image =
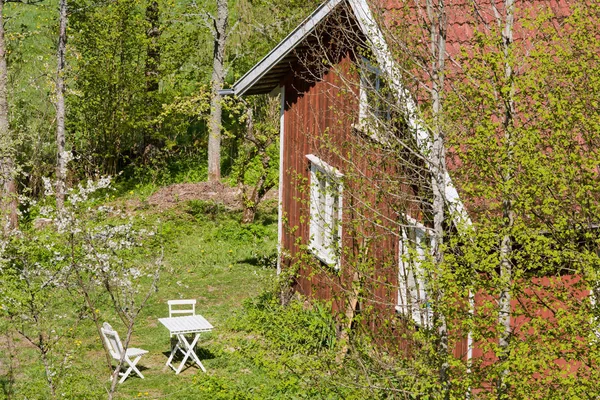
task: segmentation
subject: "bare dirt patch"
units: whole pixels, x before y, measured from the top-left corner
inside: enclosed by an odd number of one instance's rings
[[[148,204],[155,207],[160,210],[164,210],[176,207],[179,203],[193,200],[210,201],[221,204],[230,209],[238,209],[242,208],[241,197],[242,193],[240,187],[231,187],[219,182],[200,182],[198,183],[190,183],[176,184],[166,187],[160,189],[147,199]],[[277,198],[279,193],[275,190],[270,190],[263,201]]]

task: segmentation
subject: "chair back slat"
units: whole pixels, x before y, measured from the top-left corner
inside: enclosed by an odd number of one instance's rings
[[[118,334],[109,324],[105,322],[101,330],[103,336],[106,344],[112,357],[116,359],[120,359],[123,352],[123,347],[120,338]]]
[[[195,311],[196,299],[184,299],[182,300],[170,300],[167,302],[169,307],[169,317],[176,315],[195,315]]]

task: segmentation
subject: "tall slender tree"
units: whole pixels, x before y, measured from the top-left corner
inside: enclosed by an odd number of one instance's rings
[[[146,85],[146,92],[148,108],[147,118],[149,125],[145,127],[142,145],[142,151],[146,159],[146,147],[151,143],[153,134],[155,133],[158,127],[153,123],[159,111],[158,109],[160,105],[157,98],[159,87],[160,74],[159,70],[161,49],[159,41],[160,40],[161,30],[159,18],[160,14],[160,9],[158,1],[153,0],[148,3],[145,16],[147,24],[146,37],[148,42],[147,44],[145,69]]]
[[[444,261],[444,254],[443,249],[445,236],[444,227],[446,203],[445,189],[447,172],[443,118],[444,109],[443,105],[446,53],[447,18],[445,0],[426,0],[426,7],[427,15],[429,22],[429,26],[431,53],[431,97],[432,109],[431,140],[432,145],[429,160],[431,172],[431,185],[433,197],[432,205],[433,219],[433,231],[432,252],[438,276],[443,276],[442,266]],[[450,393],[449,388],[448,339],[447,324],[443,313],[436,313],[438,321],[437,325],[439,340],[439,351],[441,362],[439,373],[444,393],[444,398],[448,400]],[[443,290],[436,290],[436,301],[440,303],[444,295]]]
[[[513,149],[514,145],[513,132],[515,109],[515,94],[514,75],[512,63],[512,52],[514,17],[515,0],[504,0],[504,16],[500,13],[494,0],[491,2],[497,24],[501,30],[504,72],[504,83],[506,90],[501,91],[504,108],[502,127],[504,139],[505,152],[504,156],[506,160],[505,166],[502,172],[502,184],[504,189],[502,195],[502,211],[504,232],[501,239],[500,250],[500,278],[502,285],[499,301],[499,323],[502,328],[499,339],[499,346],[501,350],[500,361],[506,361],[511,333],[511,297],[512,275],[512,231],[515,221],[514,198],[513,194],[510,190],[510,184],[514,175]],[[506,399],[508,389],[505,377],[509,371],[504,370],[501,374],[498,381],[498,399]]]
[[[60,0],[59,5],[59,30],[57,56],[56,100],[56,108],[57,128],[56,132],[57,154],[56,177],[56,196],[57,206],[59,210],[63,210],[66,188],[66,179],[68,158],[65,147],[65,79],[66,57],[67,25],[68,21],[67,6],[67,0]]]
[[[220,163],[221,139],[222,99],[219,92],[223,87],[225,76],[225,67],[224,63],[225,53],[225,48],[229,32],[228,31],[229,7],[228,0],[217,0],[217,11],[216,16],[210,16],[213,23],[211,30],[214,44],[213,59],[212,85],[211,112],[209,124],[208,157],[208,177],[209,181],[219,181],[221,177]]]
[[[13,148],[8,116],[9,111],[8,106],[8,102],[7,85],[8,81],[7,48],[5,38],[5,33],[4,8],[5,0],[0,0],[0,210],[2,213],[2,226],[10,230],[16,227],[18,223],[17,205],[17,193],[15,177],[15,165],[13,155]],[[3,223],[5,214],[8,217],[7,224]]]

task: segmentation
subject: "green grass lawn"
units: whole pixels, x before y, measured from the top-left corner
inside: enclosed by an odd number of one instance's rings
[[[395,374],[390,384],[387,375],[378,376],[381,365],[368,336],[363,342],[358,335],[353,336],[352,356],[340,364],[338,357],[345,344],[338,342],[338,326],[331,312],[331,304],[295,297],[285,306],[280,305],[276,268],[277,215],[274,203],[264,207],[253,224],[240,225],[240,214],[210,203],[191,201],[160,212],[141,201],[128,202],[134,194],[116,199],[111,197],[111,205],[121,204],[141,225],[158,227],[164,250],[164,266],[156,291],[138,317],[130,346],[149,350],[138,365],[145,376],[143,380],[132,374],[117,390],[116,399],[164,399],[257,400],[328,399],[362,400],[366,398],[395,398],[395,393],[384,390],[389,384],[397,385]],[[55,367],[58,392],[55,398],[74,399],[106,399],[110,376],[101,341],[80,295],[66,297],[69,290],[64,289],[51,296],[53,303],[44,304],[44,317],[52,322],[46,331],[50,337],[59,331],[73,336],[62,340],[52,353],[56,364],[67,354],[65,367]],[[10,318],[0,318],[0,399],[51,399],[39,352],[16,332],[19,327],[6,324],[25,324],[26,316],[12,313]],[[197,347],[207,373],[192,364],[179,375],[165,366],[171,346],[170,333],[157,320],[168,315],[168,299],[197,299],[197,311],[215,326],[214,331],[202,335]],[[96,308],[101,321],[107,321],[125,338],[127,331],[104,292],[98,289]],[[131,265],[140,266],[153,260],[141,252],[130,255]],[[87,317],[74,326],[77,308],[85,311]],[[36,242],[25,249],[34,253],[39,247]],[[144,276],[141,281],[148,289],[150,278]],[[374,393],[373,385],[381,388],[381,394]],[[11,362],[9,354],[16,354]],[[111,224],[106,218],[102,223]]]
[[[168,331],[158,322],[158,318],[168,316],[167,300],[190,298],[197,299],[197,311],[216,327],[212,333],[203,334],[198,345],[199,353],[209,375],[239,376],[240,380],[249,379],[255,384],[260,384],[262,378],[253,376],[253,367],[236,354],[237,350],[232,343],[233,332],[227,327],[235,320],[244,300],[257,295],[276,279],[275,260],[277,230],[276,211],[273,204],[263,209],[255,224],[246,227],[239,224],[239,214],[199,202],[191,202],[158,215],[151,210],[136,211],[149,220],[160,220],[160,231],[165,240],[164,265],[157,293],[153,294],[138,320],[130,346],[142,348],[150,352],[138,363],[146,379],[139,379],[135,374],[118,387],[119,398],[186,399],[200,398],[197,381],[207,378],[197,366],[191,366],[177,376],[172,369],[164,369],[171,343]],[[77,329],[77,342],[69,344],[74,348],[72,367],[78,376],[72,383],[63,388],[64,398],[104,398],[109,376],[101,344],[90,319],[83,321]],[[17,352],[13,398],[44,398],[44,373],[35,353],[23,340],[15,335]],[[124,338],[126,330],[108,306],[99,310],[102,320],[108,321]],[[6,386],[6,378],[1,383]]]
[[[272,260],[276,247],[276,223],[273,209],[266,211],[252,227],[239,226],[237,215],[222,211],[208,218],[201,214],[203,210],[193,210],[199,204],[192,204],[187,213],[171,212],[163,224],[165,235],[169,238],[165,254],[165,266],[158,291],[143,312],[136,330],[133,345],[146,349],[150,352],[142,360],[141,365],[146,368],[143,372],[146,378],[142,380],[135,377],[128,380],[118,389],[123,398],[141,397],[150,398],[189,399],[198,398],[194,377],[203,372],[194,365],[176,376],[173,370],[164,368],[170,346],[169,332],[156,320],[161,317],[168,316],[167,299],[197,298],[197,312],[201,314],[215,326],[215,331],[202,335],[198,347],[203,363],[210,374],[219,373],[242,374],[247,373],[247,366],[232,361],[231,353],[235,351],[230,342],[229,322],[241,308],[244,300],[257,294],[276,278],[273,265],[265,265],[265,260]]]

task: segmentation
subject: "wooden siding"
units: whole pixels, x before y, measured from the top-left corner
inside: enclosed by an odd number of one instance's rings
[[[340,75],[343,71],[349,74],[352,67],[350,55],[346,54],[336,69],[325,70],[319,81],[313,82],[297,73],[292,74],[285,82],[286,104],[284,119],[285,143],[283,169],[285,176],[283,189],[283,211],[285,220],[282,246],[287,255],[285,262],[289,268],[291,263],[298,262],[302,254],[307,254],[300,249],[309,244],[309,220],[310,210],[309,205],[310,163],[306,157],[307,154],[314,154],[343,173],[345,169],[342,160],[334,154],[324,149],[324,135],[333,139],[336,144],[341,144],[351,135],[352,125],[358,113],[355,93],[342,93],[343,89],[340,85]],[[309,297],[315,296],[321,299],[332,299],[334,287],[341,287],[340,275],[332,269],[331,274],[323,273],[313,274],[313,267],[310,262],[302,262],[296,289],[301,293]],[[344,242],[347,236],[343,230]],[[314,258],[313,263],[319,262]]]
[[[420,219],[419,206],[408,201],[398,205],[397,196],[391,199],[385,188],[379,188],[381,180],[398,179],[396,190],[405,191],[408,199],[416,197],[409,184],[403,184],[397,153],[378,153],[370,138],[366,138],[354,126],[358,119],[358,75],[351,51],[339,55],[332,68],[323,69],[319,75],[304,73],[301,65],[283,81],[285,92],[283,167],[284,178],[282,189],[283,226],[282,239],[282,269],[299,268],[294,289],[308,298],[331,301],[334,312],[344,312],[351,296],[352,281],[357,279],[357,273],[367,295],[359,301],[356,312],[363,315],[361,321],[381,338],[397,337],[394,347],[408,354],[412,346],[405,340],[400,340],[407,320],[396,314],[398,281],[399,223],[400,213],[407,213]],[[315,155],[344,174],[342,233],[343,254],[339,271],[322,264],[307,249],[310,238],[310,164],[306,154]],[[467,335],[458,335],[454,355],[465,360],[467,353]],[[374,264],[362,269],[355,266],[364,254]],[[364,152],[369,145],[372,149]]]
[[[352,51],[341,52],[324,50],[314,58],[319,60],[315,68],[298,65],[281,81],[285,88],[285,103],[284,120],[285,146],[283,150],[282,169],[284,177],[281,189],[284,224],[281,243],[284,256],[282,262],[283,269],[299,268],[294,290],[309,298],[331,300],[334,311],[344,311],[354,277],[352,265],[357,259],[357,253],[366,250],[362,241],[368,233],[371,239],[368,256],[376,262],[371,273],[362,280],[369,297],[359,302],[359,311],[371,307],[375,309],[364,322],[373,331],[389,329],[392,337],[401,338],[407,327],[406,318],[394,318],[398,281],[398,223],[400,207],[375,194],[378,180],[387,174],[400,180],[402,175],[394,161],[382,162],[385,154],[370,158],[359,151],[363,139],[354,127],[358,117],[358,79]],[[306,250],[309,242],[310,190],[310,165],[306,154],[313,154],[339,170],[350,179],[345,180],[343,207],[343,247],[348,250],[343,254],[340,271],[324,266]],[[543,288],[552,284],[548,276],[539,279],[533,278],[531,287],[524,296],[514,298],[511,305],[516,317],[512,320],[513,328],[519,338],[527,336],[528,314],[541,316],[550,323],[555,319],[543,301],[557,303],[551,296],[553,291]],[[468,29],[466,22],[461,20],[450,27],[449,52],[455,55],[472,37],[473,31]],[[472,368],[486,368],[493,365],[497,359],[485,342],[473,343],[472,354]],[[464,332],[450,332],[454,357],[465,360],[469,352],[467,336]],[[479,293],[475,300],[476,313],[485,308],[484,303],[495,300],[489,295],[487,299]],[[399,339],[395,347],[408,354],[414,351],[409,342]],[[414,204],[406,204],[404,209],[419,220],[419,207]],[[375,229],[367,224],[380,217],[390,221]],[[449,156],[453,175],[461,165]],[[388,16],[393,15],[394,1],[389,1],[387,10]],[[320,57],[330,58],[327,69],[320,63]],[[497,320],[497,314],[491,314],[489,327],[493,327]],[[371,202],[373,210],[364,209],[360,202]],[[557,368],[573,363],[559,359]],[[450,71],[448,82],[456,79],[456,71]],[[533,293],[540,300],[537,304],[529,298]],[[570,285],[565,284],[564,292],[572,292]],[[408,195],[414,194],[409,187],[404,187]],[[579,300],[588,295],[582,291]],[[391,336],[384,333],[379,337],[386,338]],[[467,298],[463,308],[468,309]],[[364,190],[373,186],[373,191]]]

